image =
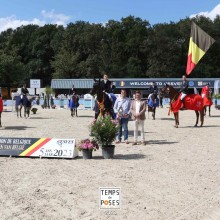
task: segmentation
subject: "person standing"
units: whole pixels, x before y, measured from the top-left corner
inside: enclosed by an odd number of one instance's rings
[[[133,145],[137,145],[138,135],[138,130],[139,124],[141,127],[141,142],[144,146],[145,144],[144,126],[145,119],[146,119],[145,115],[146,109],[146,103],[145,101],[141,101],[141,93],[140,91],[136,91],[135,96],[135,101],[134,99],[131,103],[131,107],[130,109],[132,116],[132,120],[134,120],[134,141]]]
[[[207,83],[202,89],[201,94],[202,98],[207,97],[205,98],[211,99],[211,89],[209,87],[209,83]]]
[[[180,88],[181,95],[180,100],[182,101],[183,105],[184,108],[184,99],[187,95],[189,93],[188,86],[189,88],[189,84],[187,80],[185,75],[182,76],[182,81],[181,90]]]
[[[207,107],[206,109],[207,105],[209,109],[209,116],[211,116],[211,107],[213,103],[212,100],[212,92],[209,86],[209,83],[208,83],[202,88],[201,95],[203,100],[204,112],[205,116],[206,115]]]
[[[116,118],[119,122],[119,128],[118,135],[117,139],[116,144],[120,143],[122,139],[122,127],[124,131],[124,140],[126,144],[129,144],[128,139],[128,122],[130,114],[130,99],[126,97],[126,91],[127,90],[123,89],[121,91],[121,96],[116,99],[114,106],[114,111],[116,114]]]

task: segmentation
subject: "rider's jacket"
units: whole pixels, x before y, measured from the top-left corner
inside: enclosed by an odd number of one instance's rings
[[[188,89],[189,85],[188,81],[183,81],[181,87],[180,92],[187,94],[188,94],[189,90]]]

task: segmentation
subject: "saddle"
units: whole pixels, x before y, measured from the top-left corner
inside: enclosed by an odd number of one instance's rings
[[[196,94],[189,94],[191,95],[187,95],[183,100],[185,109],[188,110],[201,111],[203,108],[203,100],[201,96]],[[170,103],[172,111],[175,113],[177,113],[183,106],[183,104],[180,98],[181,96],[180,94],[177,100]]]

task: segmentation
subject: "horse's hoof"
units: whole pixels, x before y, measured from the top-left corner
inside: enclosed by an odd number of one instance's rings
[[[197,124],[195,124],[194,127],[197,127]]]

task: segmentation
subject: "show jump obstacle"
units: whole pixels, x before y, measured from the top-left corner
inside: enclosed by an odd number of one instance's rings
[[[35,157],[62,158],[74,158],[78,156],[78,151],[75,145],[75,139],[62,139],[42,138],[0,138],[0,156],[6,156],[27,157]]]

